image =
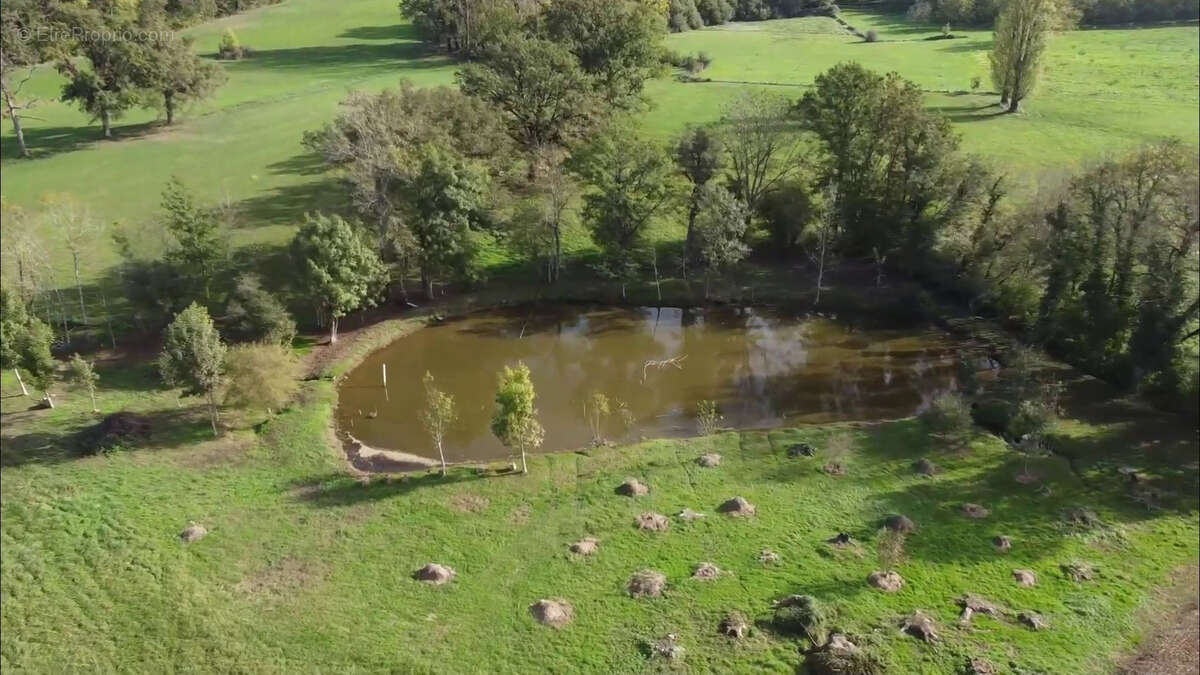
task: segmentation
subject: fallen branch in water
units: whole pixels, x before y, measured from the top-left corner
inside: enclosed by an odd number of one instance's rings
[[[668,366],[672,366],[678,369],[682,370],[681,362],[686,359],[686,354],[681,356],[663,360],[649,360],[644,363],[642,382],[644,385],[646,377],[647,369],[651,367],[658,368],[663,368]]]

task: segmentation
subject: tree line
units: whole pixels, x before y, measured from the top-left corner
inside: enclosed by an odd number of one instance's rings
[[[1027,338],[1114,382],[1171,395],[1195,397],[1196,293],[1196,163],[1188,148],[1172,141],[1114,159],[1030,200],[1013,203],[1009,178],[959,151],[959,139],[946,119],[925,109],[920,88],[894,73],[882,75],[852,63],[831,67],[795,100],[756,91],[733,99],[712,125],[690,128],[668,144],[642,137],[632,116],[644,106],[643,83],[660,70],[663,30],[640,0],[562,0],[513,25],[460,70],[457,88],[403,86],[376,94],[352,93],[334,120],[303,138],[344,188],[344,209],[308,215],[282,259],[269,291],[257,276],[239,274],[227,247],[228,209],[198,205],[181,180],[167,183],[159,218],[146,229],[115,227],[127,324],[143,335],[156,334],[194,303],[230,341],[287,344],[297,330],[287,302],[337,339],[340,318],[397,296],[409,300],[408,280],[420,279],[421,295],[433,300],[438,283],[476,284],[482,280],[484,247],[503,247],[546,283],[558,283],[566,266],[611,280],[624,293],[628,284],[676,276],[711,289],[754,250],[802,263],[814,304],[820,304],[826,271],[839,260],[869,260],[881,284],[886,270],[915,278],[972,308],[1005,317]],[[68,304],[44,260],[34,216],[23,215],[6,228],[9,282],[26,311],[69,340]],[[673,222],[686,229],[678,250],[655,245],[652,229]],[[583,230],[594,247],[584,257],[565,256],[564,234]],[[48,208],[40,217],[87,223],[80,209]],[[54,244],[88,250],[65,239]]]
[[[1072,19],[1084,25],[1107,25],[1195,20],[1200,17],[1200,5],[1191,0],[1064,0],[1063,7]],[[898,11],[906,11],[911,18],[922,21],[932,21],[960,26],[969,25],[984,26],[992,24],[1008,3],[1004,0],[903,0],[887,0],[883,5]]]
[[[131,108],[140,107],[159,111],[168,125],[174,122],[180,108],[208,97],[228,79],[218,64],[194,54],[194,41],[175,31],[185,18],[209,16],[209,8],[241,9],[256,4],[247,0],[199,0],[190,3],[171,0],[145,0],[135,3],[109,1],[81,3],[58,0],[10,0],[0,10],[0,91],[4,112],[12,123],[20,157],[31,157],[22,123],[38,100],[25,87],[40,66],[51,64],[65,79],[60,99],[77,105],[91,120],[99,122],[103,138],[111,138],[113,123]]]

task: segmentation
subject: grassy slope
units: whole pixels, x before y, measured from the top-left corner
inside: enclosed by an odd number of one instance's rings
[[[302,133],[329,120],[349,88],[376,90],[408,77],[420,84],[452,84],[453,63],[425,52],[390,0],[329,3],[310,0],[293,0],[194,29],[200,51],[213,50],[225,25],[234,26],[243,42],[259,51],[253,59],[226,65],[231,79],[214,100],[185,115],[176,128],[167,131],[150,124],[154,115],[136,110],[125,119],[119,142],[95,142],[96,131],[77,110],[57,102],[43,102],[28,125],[29,140],[44,155],[33,162],[16,161],[10,132],[4,136],[4,200],[31,208],[48,192],[70,192],[88,205],[100,220],[139,223],[153,217],[165,177],[177,173],[206,201],[226,200],[241,207],[243,223],[236,236],[240,243],[276,244],[285,240],[304,213],[337,200],[337,189],[299,145]],[[647,131],[665,140],[687,124],[714,120],[725,102],[749,86],[738,82],[774,82],[767,89],[793,98],[821,71],[843,60],[858,60],[877,70],[897,70],[930,90],[929,104],[955,119],[968,150],[986,156],[1028,186],[1041,170],[1058,169],[1162,135],[1177,135],[1194,144],[1200,136],[1195,110],[1198,101],[1196,28],[1190,27],[1073,32],[1053,41],[1043,85],[1022,116],[994,116],[993,97],[965,93],[973,76],[986,77],[987,32],[969,31],[959,40],[924,42],[936,29],[868,13],[846,12],[847,19],[861,29],[877,28],[885,42],[867,45],[844,33],[829,19],[802,19],[727,26],[670,36],[669,46],[682,52],[707,51],[716,59],[708,74],[717,82],[685,84],[666,77],[649,85],[654,108],[645,116]],[[86,262],[85,277],[96,278],[116,260],[111,247],[103,243]],[[40,98],[55,98],[58,76],[44,71],[32,84]],[[51,241],[50,254],[65,265],[65,252]]]
[[[337,452],[325,443],[334,388],[329,380],[307,382],[300,404],[252,432],[253,417],[221,441],[208,441],[203,413],[155,392],[151,368],[104,368],[103,410],[137,409],[155,416],[158,431],[145,448],[85,459],[63,451],[69,433],[92,420],[85,395],[65,390],[57,410],[22,412],[29,399],[5,397],[0,618],[5,636],[0,663],[6,669],[329,671],[474,672],[485,662],[493,672],[646,672],[640,640],[680,633],[689,672],[794,672],[799,645],[760,627],[749,641],[735,645],[714,633],[722,614],[735,608],[758,620],[769,618],[769,602],[789,593],[812,593],[835,610],[835,624],[886,653],[891,673],[952,673],[971,655],[1053,673],[1096,673],[1138,635],[1135,610],[1171,570],[1196,558],[1195,471],[1178,472],[1184,457],[1194,461],[1194,437],[1169,438],[1132,458],[1126,425],[1097,426],[1078,418],[1063,422],[1059,444],[1078,458],[1076,475],[1062,459],[1033,462],[1051,493],[1012,480],[1022,462],[993,437],[980,435],[967,455],[935,449],[916,422],[734,433],[535,458],[528,477],[482,477],[463,467],[444,480],[432,476],[363,485],[346,475]],[[878,520],[889,512],[905,512],[921,525],[900,568],[909,584],[895,596],[871,591],[863,580],[876,566],[871,548]],[[1173,480],[1180,510],[1150,512],[1128,501],[1115,476],[1113,461],[1134,462]],[[956,628],[956,596],[976,592],[1016,610],[1036,609],[1054,628],[1041,633],[981,616],[971,629]],[[821,460],[787,459],[786,446],[801,439],[818,445],[839,430],[854,434],[856,448],[849,475],[834,479],[816,471]],[[573,627],[557,632],[535,625],[525,607],[540,597],[571,599],[579,616]],[[920,607],[941,623],[944,643],[925,647],[895,631],[895,618]],[[671,590],[662,600],[633,600],[622,591],[629,574],[646,566],[666,572]],[[676,521],[665,535],[637,532],[631,519],[646,509],[673,515],[686,506],[710,514],[693,525]],[[1072,532],[1059,522],[1060,509],[1078,505],[1094,508],[1109,525],[1095,532]],[[455,566],[460,577],[448,587],[431,588],[409,579],[410,571],[431,560]],[[721,500],[742,494],[759,507],[758,517],[742,521],[712,513]],[[1078,558],[1097,564],[1100,580],[1083,585],[1064,580],[1057,565]],[[820,542],[841,529],[866,543],[862,554],[832,552]],[[651,495],[634,501],[611,492],[626,476],[637,476],[652,486]],[[570,558],[565,546],[585,534],[601,539],[600,554],[585,560]],[[708,560],[733,575],[703,584],[688,578],[695,563]],[[175,536],[191,519],[205,524],[212,534],[194,545],[181,545]],[[945,471],[931,480],[913,476],[911,463],[931,456]],[[1010,579],[1012,568],[1033,568],[1041,581],[1036,589],[1020,589]],[[969,500],[993,510],[984,522],[962,519],[957,508]],[[692,459],[711,449],[726,458],[716,469],[700,469]],[[1002,532],[1015,538],[1011,554],[996,555],[989,538]],[[782,554],[783,564],[764,568],[756,559],[764,546]],[[1153,417],[1137,425],[1163,435],[1167,424]],[[404,332],[411,324],[399,320],[387,329]]]

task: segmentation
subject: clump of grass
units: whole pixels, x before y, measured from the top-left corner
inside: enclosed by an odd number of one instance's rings
[[[719,428],[720,423],[723,419],[716,402],[711,400],[702,400],[697,404],[696,421],[698,431],[700,435],[705,436],[714,434]]]

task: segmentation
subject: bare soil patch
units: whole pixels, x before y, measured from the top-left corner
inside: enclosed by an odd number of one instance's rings
[[[868,583],[873,587],[886,592],[896,592],[902,589],[904,585],[904,581],[900,574],[893,571],[874,571],[868,577]]]
[[[574,609],[570,603],[562,599],[541,599],[530,606],[530,613],[538,622],[556,629],[562,628],[571,622],[574,617]]]
[[[636,496],[643,496],[649,494],[649,488],[645,483],[633,478],[629,478],[618,486],[614,491],[618,494],[631,497]]]
[[[646,531],[667,531],[671,525],[669,520],[665,515],[649,512],[645,512],[636,517],[635,524],[638,529]]]
[[[434,585],[442,585],[449,582],[457,575],[453,568],[434,563],[429,563],[414,572],[414,578],[420,581]]]
[[[577,554],[586,556],[595,553],[598,549],[598,540],[593,537],[586,537],[574,543],[570,547],[570,551]]]
[[[251,575],[246,577],[235,586],[236,591],[249,595],[282,595],[306,587],[325,575],[327,568],[319,563],[288,556]]]
[[[667,580],[664,574],[655,570],[645,569],[632,575],[627,585],[628,592],[634,597],[660,597],[665,589]]]
[[[738,496],[726,501],[718,507],[718,511],[734,517],[746,517],[756,515],[756,507],[743,497]]]
[[[486,497],[472,494],[461,494],[453,496],[450,500],[450,504],[453,509],[461,512],[472,513],[479,513],[487,509],[490,504],[490,500]]]
[[[1149,673],[1157,675],[1200,675],[1200,568],[1189,566],[1176,572],[1173,582],[1160,587],[1158,597],[1141,612],[1147,638],[1141,649],[1120,663],[1117,671],[1118,675],[1143,675]]]

